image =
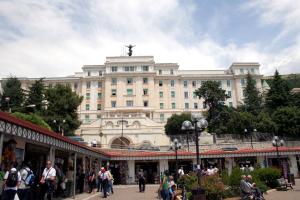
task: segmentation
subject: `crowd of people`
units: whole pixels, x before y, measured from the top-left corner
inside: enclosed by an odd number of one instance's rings
[[[250,175],[242,175],[240,183],[241,195],[241,199],[244,200],[264,200],[263,194],[261,191],[252,180],[252,176]]]

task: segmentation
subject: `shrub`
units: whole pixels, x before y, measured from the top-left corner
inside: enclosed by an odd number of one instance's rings
[[[251,173],[254,178],[257,179],[262,182],[268,187],[272,188],[276,188],[278,186],[277,179],[280,178],[281,175],[280,170],[273,168],[261,168],[256,170],[255,170]]]
[[[206,194],[206,196],[207,200],[217,200],[222,199],[223,194],[224,190],[224,185],[221,179],[218,175],[213,175],[211,176],[206,176],[202,177],[202,186],[204,187]]]
[[[38,115],[34,114],[28,114],[17,112],[16,112],[12,114],[18,118],[23,119],[27,121],[32,122],[32,123],[47,129],[51,130],[50,126]]]

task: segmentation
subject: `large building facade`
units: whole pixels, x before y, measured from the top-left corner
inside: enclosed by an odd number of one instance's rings
[[[202,82],[209,80],[218,81],[229,97],[224,104],[235,107],[243,102],[243,89],[246,84],[246,74],[250,73],[256,81],[257,87],[260,91],[263,91],[262,76],[259,71],[260,63],[233,63],[228,69],[222,70],[179,70],[179,65],[175,63],[156,63],[153,56],[121,56],[119,57],[107,57],[106,62],[102,65],[84,65],[81,72],[75,73],[75,75],[57,78],[44,78],[45,83],[49,88],[56,84],[69,84],[77,94],[84,97],[82,104],[78,108],[78,114],[82,122],[82,126],[75,132],[79,135],[88,143],[96,142],[104,148],[110,148],[126,146],[138,147],[141,146],[168,146],[170,143],[169,139],[164,132],[164,126],[167,120],[172,114],[186,112],[201,112],[206,110],[207,106],[203,103],[203,99],[199,99],[193,92],[200,87]],[[36,79],[22,78],[22,87],[27,88]]]

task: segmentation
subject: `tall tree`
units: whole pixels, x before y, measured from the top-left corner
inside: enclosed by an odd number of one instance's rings
[[[21,82],[15,77],[9,77],[8,79],[3,82],[3,88],[2,86],[3,91],[1,97],[1,110],[8,111],[11,109],[11,111],[15,111],[20,109],[21,108],[24,101],[24,93],[22,88],[21,87]]]
[[[250,73],[248,73],[246,78],[246,82],[247,82],[246,86],[244,89],[245,98],[244,99],[244,106],[245,110],[252,113],[253,114],[257,114],[259,111],[261,107],[261,97],[259,92],[256,86],[256,81],[255,81]]]
[[[204,104],[208,106],[208,111],[207,120],[209,123],[209,131],[214,131],[216,127],[218,127],[215,120],[220,117],[219,113],[223,110],[224,106],[224,102],[228,96],[225,94],[225,90],[224,90],[220,87],[220,83],[215,81],[204,81],[200,88],[195,91],[195,93],[199,98],[203,98],[204,100]]]
[[[267,108],[271,111],[273,111],[280,107],[286,106],[288,105],[291,98],[291,92],[290,94],[291,89],[289,88],[286,80],[282,79],[277,70],[276,69],[274,76],[274,78],[269,82],[270,84],[270,88],[267,94],[266,99],[266,104]]]
[[[40,80],[36,80],[29,88],[29,91],[28,96],[25,102],[26,105],[35,105],[35,107],[34,108],[30,108],[26,109],[26,111],[30,111],[33,109],[34,112],[40,112],[43,110],[44,104],[43,106],[43,102],[45,99],[45,88],[43,83],[43,79],[38,79]]]
[[[189,113],[183,113],[179,115],[177,114],[173,114],[170,118],[169,117],[165,126],[165,133],[168,135],[176,135],[185,134],[185,133],[181,131],[181,127],[183,122],[186,120],[191,120],[191,114]]]
[[[80,122],[78,118],[77,111],[78,106],[82,103],[82,97],[78,96],[76,93],[71,90],[70,86],[67,86],[59,84],[54,87],[47,89],[45,95],[48,102],[47,109],[43,113],[43,118],[51,127],[53,131],[59,132],[64,131],[65,135],[73,135],[75,130],[80,126]]]

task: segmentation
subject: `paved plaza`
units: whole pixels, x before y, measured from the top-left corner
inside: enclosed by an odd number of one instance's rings
[[[130,185],[128,186],[115,186],[115,193],[107,198],[107,199],[114,200],[153,200],[158,199],[157,196],[157,190],[159,186],[157,185],[147,185],[145,193],[142,193],[138,192],[138,185]],[[264,195],[266,199],[267,200],[299,200],[300,198],[300,179],[297,179],[293,190],[283,191],[273,191],[268,194]],[[96,200],[105,199],[99,193],[96,193],[92,194],[88,194],[78,195],[76,199],[81,200]],[[240,198],[232,198],[229,200],[237,200]],[[67,199],[70,200],[72,199]]]

